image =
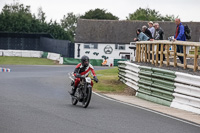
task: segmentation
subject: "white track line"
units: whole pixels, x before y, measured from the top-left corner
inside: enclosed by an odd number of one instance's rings
[[[152,110],[146,108],[136,105],[132,104],[117,100],[104,96],[97,93],[93,91],[94,94],[98,96],[108,100],[113,101],[127,105],[141,109],[151,112],[157,114],[170,118],[176,120],[180,121],[184,123],[185,123],[198,127],[200,127],[200,125],[198,124],[193,123],[185,120],[181,119],[168,115],[162,113]]]

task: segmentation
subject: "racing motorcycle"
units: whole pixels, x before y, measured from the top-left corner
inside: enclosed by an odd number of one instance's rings
[[[76,105],[79,101],[80,103],[81,101],[83,108],[87,108],[90,102],[92,94],[92,86],[91,84],[92,80],[95,80],[90,78],[91,77],[85,77],[87,76],[83,75],[80,77],[80,81],[79,85],[78,85],[75,93],[74,96],[70,95],[71,97],[71,99],[72,105]],[[71,86],[74,86],[75,80],[75,78],[72,73],[68,75],[70,76],[68,77],[72,80],[71,82]]]

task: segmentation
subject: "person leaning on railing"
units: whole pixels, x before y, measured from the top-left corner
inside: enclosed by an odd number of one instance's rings
[[[150,31],[151,30],[148,30],[147,26],[143,25],[145,26],[142,26],[142,32],[146,35],[151,39],[153,39],[152,34]]]
[[[153,41],[153,39],[144,34],[140,29],[138,29],[136,30],[137,38],[134,38],[134,41],[150,41],[148,40]],[[150,57],[152,60],[151,54]],[[150,49],[152,49],[151,47]]]
[[[186,41],[186,37],[184,33],[184,27],[181,22],[179,18],[175,19],[175,24],[177,25],[176,28],[176,32],[174,37],[174,41],[178,40],[181,41]],[[177,52],[179,53],[183,53],[183,45],[177,45]],[[178,56],[182,64],[183,64],[183,57],[182,56]]]
[[[134,41],[147,41],[151,39],[146,35],[139,29],[136,30],[137,38],[134,38]]]

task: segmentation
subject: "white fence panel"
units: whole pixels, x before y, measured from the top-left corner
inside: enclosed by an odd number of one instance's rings
[[[173,101],[187,105],[195,107],[200,108],[200,99],[198,98],[188,96],[179,94],[177,93],[173,93],[173,95],[175,98],[174,97]]]
[[[11,50],[4,50],[3,52],[3,56],[13,56],[13,51]]]
[[[22,57],[31,57],[31,52],[29,51],[23,50],[22,53]]]
[[[131,71],[138,73],[140,71],[139,67],[140,66],[129,62],[124,63],[126,64],[126,67],[125,68]]]
[[[177,77],[175,79],[176,82],[179,82],[185,84],[192,85],[200,87],[200,76],[197,76],[183,73],[177,72],[175,74]]]
[[[48,59],[60,61],[60,54],[52,53],[49,52],[47,57]]]
[[[174,101],[172,102],[170,107],[171,107],[183,110],[189,111],[195,113],[200,114],[200,109],[198,108],[197,108],[190,106],[180,103]]]
[[[13,56],[22,57],[22,50],[12,50],[13,52]]]
[[[183,94],[192,96],[200,98],[200,88],[188,85],[186,85],[182,84],[178,83],[173,84],[177,87],[174,89],[175,92]]]
[[[43,53],[42,51],[30,51],[31,53],[31,57],[34,57],[41,58]]]
[[[63,57],[60,57],[60,59],[59,64],[63,64]]]

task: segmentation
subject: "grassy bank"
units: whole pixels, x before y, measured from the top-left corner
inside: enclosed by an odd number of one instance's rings
[[[101,70],[96,71],[97,76],[99,80],[99,82],[98,83],[94,83],[94,85],[93,89],[98,92],[123,92],[126,87],[126,85],[119,81],[118,80],[118,69],[119,68],[115,67],[111,69]]]
[[[49,60],[50,59],[38,58],[22,57],[0,57],[0,65],[54,65],[56,64],[55,61]]]

